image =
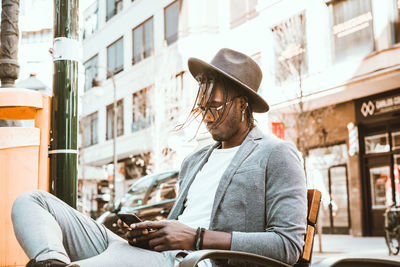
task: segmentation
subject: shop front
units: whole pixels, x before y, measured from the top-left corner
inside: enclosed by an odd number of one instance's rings
[[[400,157],[400,88],[379,94],[356,100],[355,102],[356,116],[356,123],[358,127],[360,158],[360,166],[363,207],[363,231],[364,235],[373,236],[384,236],[384,216],[385,209],[393,204],[400,205],[399,175]]]

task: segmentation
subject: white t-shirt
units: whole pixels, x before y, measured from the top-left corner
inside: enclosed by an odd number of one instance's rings
[[[240,146],[236,146],[236,147],[224,149],[214,149],[208,160],[203,167],[197,174],[188,191],[184,212],[178,217],[178,221],[193,228],[204,227],[202,228],[208,229],[209,228],[211,213],[217,188],[223,174],[234,157]],[[199,263],[199,267],[212,266],[208,259]]]

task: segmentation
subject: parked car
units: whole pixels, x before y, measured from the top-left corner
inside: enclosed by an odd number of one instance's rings
[[[113,204],[107,204],[105,208],[106,212],[101,215],[96,221],[105,225],[109,229],[119,235],[123,233],[118,231],[117,222],[118,218],[117,215],[119,212],[124,213],[133,213],[143,220],[159,220],[166,219],[176,199],[178,192],[178,183],[177,183],[179,171],[177,170],[171,170],[145,176],[141,178],[131,186],[124,196]]]

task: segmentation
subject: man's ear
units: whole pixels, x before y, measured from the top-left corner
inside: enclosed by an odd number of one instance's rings
[[[240,97],[240,102],[241,110],[245,110],[248,106],[248,101],[247,96],[242,96],[244,97]]]

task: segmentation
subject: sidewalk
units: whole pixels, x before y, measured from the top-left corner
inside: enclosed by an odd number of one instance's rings
[[[317,265],[320,263],[330,259],[347,257],[348,258],[373,258],[386,259],[394,261],[399,261],[400,265],[400,256],[389,256],[384,237],[355,237],[348,235],[327,235],[323,234],[321,239],[322,248],[322,252],[320,252],[319,239],[318,235],[315,236],[314,242],[312,263]]]

